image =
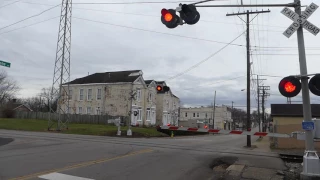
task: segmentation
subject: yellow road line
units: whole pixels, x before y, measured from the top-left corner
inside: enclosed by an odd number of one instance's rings
[[[42,175],[51,173],[55,172],[59,172],[63,171],[70,170],[82,167],[84,167],[92,165],[106,162],[123,158],[135,155],[140,154],[151,152],[154,150],[150,149],[145,149],[143,150],[137,151],[124,155],[118,156],[111,158],[105,158],[97,160],[90,161],[77,164],[68,166],[61,168],[54,169],[41,172],[28,175],[22,176],[16,178],[8,179],[11,180],[26,180],[31,178],[35,178]]]

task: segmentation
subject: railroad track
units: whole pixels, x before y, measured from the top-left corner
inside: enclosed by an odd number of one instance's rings
[[[279,154],[280,158],[285,161],[287,162],[291,162],[302,163],[303,161],[303,157],[302,155],[298,155],[284,154]]]

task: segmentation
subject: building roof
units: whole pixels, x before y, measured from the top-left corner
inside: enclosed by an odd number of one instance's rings
[[[172,96],[179,99],[176,95],[172,94]]]
[[[120,71],[110,72],[96,73],[80,78],[78,78],[68,83],[71,84],[83,84],[102,83],[107,83],[126,82],[134,82],[141,74],[140,75],[141,70],[132,70],[128,71]]]
[[[275,116],[290,117],[303,117],[303,108],[302,104],[271,104],[271,116]],[[312,117],[320,117],[320,104],[311,104]]]

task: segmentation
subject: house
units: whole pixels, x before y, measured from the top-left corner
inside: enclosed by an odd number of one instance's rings
[[[140,70],[131,70],[129,71],[121,71],[96,73],[80,78],[74,80],[63,85],[65,92],[62,96],[64,100],[61,104],[62,108],[68,113],[73,114],[107,115],[116,116],[129,116],[131,111],[131,125],[144,124],[152,125],[155,124],[155,116],[156,101],[155,82],[151,81],[146,83],[143,78],[143,72]],[[137,116],[133,116],[135,111],[138,112]],[[69,91],[67,93],[67,87],[69,87]]]
[[[303,131],[302,129],[303,113],[303,108],[302,104],[271,104],[271,115],[273,128],[272,128],[275,133],[286,134],[290,134],[295,131]],[[275,147],[276,148],[281,148],[285,149],[292,148],[301,149],[305,148],[305,141],[299,140],[292,138],[272,138],[271,144],[272,143]],[[320,104],[311,104],[312,118],[320,118]],[[320,147],[320,143],[316,141],[315,146],[319,151]]]
[[[156,103],[157,105],[156,97],[157,93],[156,86],[157,86],[155,81],[153,80],[146,80],[144,81],[147,87],[147,93],[145,93],[145,97],[146,115],[145,121],[147,122],[145,124],[149,126],[151,125],[155,125],[156,123]]]
[[[157,104],[156,123],[158,125],[165,125],[169,124],[174,125],[178,125],[179,114],[180,102],[179,98],[172,93],[171,89],[167,92],[157,92],[157,99],[156,97]],[[163,81],[156,81],[156,84],[166,86],[166,83]]]
[[[218,107],[218,106],[214,109],[211,107],[201,107],[185,108],[181,108],[180,111],[180,117],[179,124],[180,126],[191,127],[197,127],[202,128],[206,125],[210,125],[211,128],[212,126],[216,129],[226,129],[230,130],[232,129],[231,125],[233,121],[231,118],[231,111],[225,106]],[[213,116],[214,118],[214,124],[213,121]]]
[[[34,110],[31,109],[26,105],[22,103],[18,103],[16,99],[12,99],[12,100],[8,102],[6,106],[7,108],[12,110],[15,111],[30,112]]]

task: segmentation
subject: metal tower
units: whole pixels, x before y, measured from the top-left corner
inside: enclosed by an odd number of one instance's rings
[[[59,130],[68,129],[69,113],[70,110],[69,105],[69,85],[61,86],[70,81],[70,62],[71,40],[71,28],[72,6],[72,0],[62,0],[61,9],[60,21],[56,54],[55,64],[53,76],[53,82],[51,92],[50,114],[48,122],[48,130],[52,129],[56,124],[56,130],[61,131]],[[54,106],[51,105],[56,104],[56,107]]]

